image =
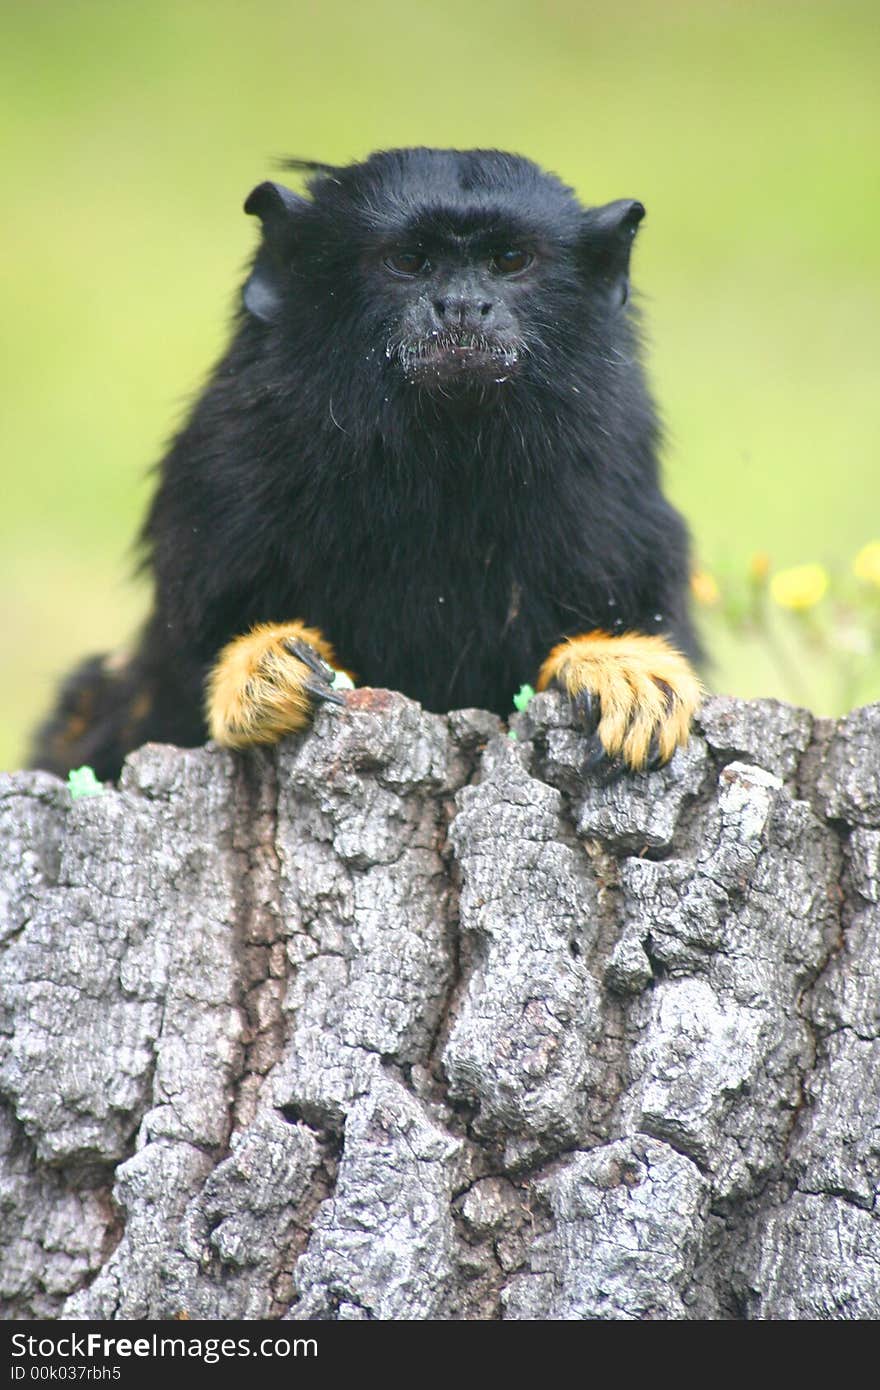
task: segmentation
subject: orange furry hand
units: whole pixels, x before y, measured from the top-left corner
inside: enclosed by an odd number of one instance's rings
[[[211,737],[223,745],[240,748],[255,744],[277,742],[287,734],[301,731],[311,720],[316,700],[343,705],[345,699],[332,688],[333,672],[327,664],[335,661],[333,649],[318,630],[308,628],[298,621],[282,624],[261,624],[229,643],[222,651],[207,680],[205,713]]]
[[[616,638],[599,631],[569,639],[553,649],[541,668],[536,688],[543,690],[553,683],[567,693],[581,718],[598,739],[598,759],[635,771],[667,763],[678,746],[687,743],[691,719],[701,704],[702,688],[688,661],[663,637],[628,633]]]

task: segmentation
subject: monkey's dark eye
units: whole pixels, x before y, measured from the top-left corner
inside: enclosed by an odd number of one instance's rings
[[[428,259],[419,251],[406,252],[402,251],[388,255],[384,261],[384,266],[395,275],[410,278],[420,275],[428,268]]]
[[[493,254],[490,262],[490,269],[493,273],[501,275],[513,275],[521,273],[532,264],[534,257],[530,254],[524,251],[516,249],[510,249]]]

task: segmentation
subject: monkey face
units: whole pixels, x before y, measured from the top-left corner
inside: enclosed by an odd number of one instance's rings
[[[537,256],[526,241],[496,247],[499,231],[438,235],[438,228],[413,227],[403,244],[380,249],[382,271],[387,275],[386,296],[394,306],[386,356],[407,379],[427,389],[501,386],[514,378],[529,347],[520,327],[521,307],[537,268]]]
[[[270,182],[257,187],[244,206],[263,222],[263,240],[244,294],[245,307],[260,321],[279,325],[300,362],[307,354],[364,385],[367,373],[384,393],[406,385],[447,400],[477,390],[481,400],[503,396],[527,378],[553,389],[578,389],[582,358],[597,363],[596,344],[614,342],[615,320],[626,301],[630,244],[644,209],[634,200],[586,210],[567,186],[528,160],[501,152],[412,149],[382,152],[359,164],[339,168],[292,162],[311,173],[308,199]]]

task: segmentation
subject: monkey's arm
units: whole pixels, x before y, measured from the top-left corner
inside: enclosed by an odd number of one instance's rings
[[[310,722],[317,699],[342,704],[344,700],[331,686],[333,675],[328,664],[335,661],[333,649],[320,632],[297,621],[281,624],[261,624],[224,646],[208,677],[205,706],[206,720],[211,737],[223,745],[242,748],[257,743],[275,743],[287,734],[300,731]]]
[[[609,771],[638,770],[667,763],[677,747],[687,742],[691,719],[699,707],[703,689],[689,662],[665,637],[629,633],[616,637],[596,631],[567,639],[553,649],[541,667],[537,683],[539,691],[555,684],[569,696],[581,720],[597,740],[589,764],[607,763]]]

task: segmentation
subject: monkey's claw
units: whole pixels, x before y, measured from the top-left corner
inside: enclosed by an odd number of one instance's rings
[[[601,717],[601,704],[598,694],[588,689],[583,689],[571,695],[570,700],[576,721],[581,729],[586,733],[594,735],[598,727]],[[597,739],[591,739],[590,743],[596,743],[601,750],[601,742]],[[555,683],[558,688],[563,688],[557,680]]]
[[[286,649],[313,672],[313,678],[303,681],[303,687],[313,698],[337,705],[346,704],[344,696],[333,687],[335,673],[332,667],[322,660],[317,651],[309,644],[299,639],[288,639],[285,643]]]

